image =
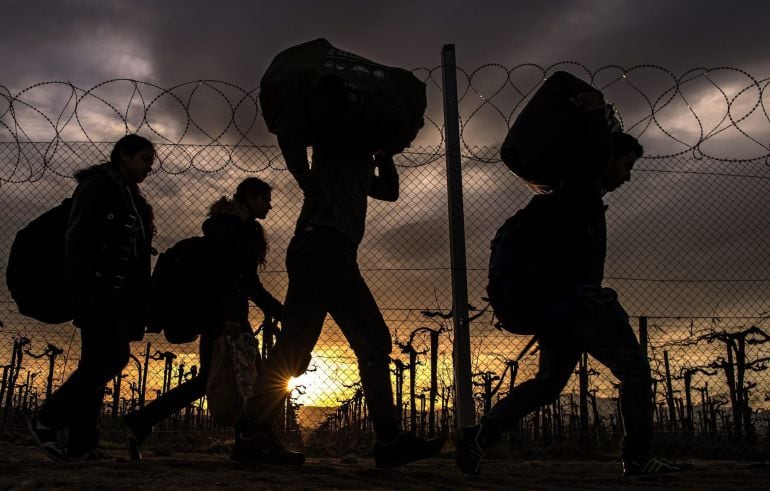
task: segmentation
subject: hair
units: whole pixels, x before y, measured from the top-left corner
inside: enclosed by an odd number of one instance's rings
[[[640,158],[644,152],[643,146],[638,141],[635,137],[623,132],[613,132],[611,136],[612,140],[612,147],[613,155],[617,158],[622,157],[629,154],[633,154],[636,158]]]
[[[136,134],[128,134],[118,140],[115,144],[110,155],[110,163],[115,164],[120,163],[123,156],[124,155],[132,156],[141,151],[148,149],[155,151],[153,143],[147,139]]]
[[[246,196],[257,196],[266,194],[272,190],[272,187],[264,181],[256,177],[249,177],[240,182],[233,197],[234,201],[238,203],[244,204]],[[259,243],[257,254],[258,264],[260,268],[264,267],[269,246],[264,230],[261,224],[256,219],[253,223],[257,232],[257,238]]]
[[[256,196],[266,194],[272,190],[272,187],[264,181],[256,177],[249,177],[240,182],[233,197],[236,202],[243,203],[246,195]]]
[[[121,162],[123,155],[132,156],[141,151],[148,149],[155,151],[153,143],[147,139],[136,134],[128,134],[119,139],[114,145],[110,155],[109,164],[114,167]],[[136,183],[127,183],[130,189],[144,202],[147,207],[148,218],[150,223],[146,224],[150,233],[155,234],[154,219],[154,211],[152,207],[143,195]]]

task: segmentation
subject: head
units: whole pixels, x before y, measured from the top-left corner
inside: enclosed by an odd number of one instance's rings
[[[110,157],[110,163],[117,167],[128,183],[135,184],[141,183],[146,177],[152,169],[152,165],[155,158],[155,150],[153,144],[145,138],[135,134],[130,134],[121,138],[113,147]]]
[[[254,177],[250,177],[245,179],[237,186],[234,200],[244,205],[248,211],[249,215],[252,219],[264,219],[271,208],[271,193],[272,189],[270,185],[258,178]]]
[[[634,165],[635,161],[643,155],[643,148],[636,138],[623,132],[612,133],[612,146],[613,156],[612,160],[603,173],[600,180],[601,187],[604,191],[609,192],[616,190],[631,178],[631,171]]]

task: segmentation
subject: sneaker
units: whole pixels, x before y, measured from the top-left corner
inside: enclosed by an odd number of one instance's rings
[[[248,435],[241,433],[236,434],[236,437],[232,452],[229,460],[240,463],[261,464],[294,465],[302,465],[305,460],[305,455],[300,452],[293,451],[284,447],[275,434],[266,430],[265,432],[258,432]]]
[[[650,476],[654,475],[672,473],[681,471],[682,467],[665,461],[660,459],[652,458],[645,460],[639,460],[623,459],[623,471],[625,477]]]
[[[486,448],[480,441],[480,436],[482,427],[481,423],[477,425],[461,428],[456,437],[456,465],[462,473],[470,475],[476,475],[480,473],[481,464],[485,453]]]
[[[94,448],[89,450],[82,454],[75,456],[70,455],[68,460],[76,462],[87,461],[111,461],[118,460],[114,456],[97,448]]]
[[[27,419],[27,426],[35,442],[52,461],[64,461],[68,460],[66,447],[67,445],[67,439],[66,430],[52,428],[45,425],[36,417]]]
[[[141,460],[142,456],[141,451],[141,447],[149,437],[152,431],[152,427],[148,428],[140,424],[137,417],[132,414],[127,414],[121,418],[127,449],[130,459],[135,460]]]
[[[389,443],[384,443],[380,441],[376,441],[374,445],[374,456],[376,468],[389,468],[396,467],[411,462],[436,456],[440,452],[444,445],[445,441],[442,437],[425,440],[416,437],[409,433],[401,432]]]

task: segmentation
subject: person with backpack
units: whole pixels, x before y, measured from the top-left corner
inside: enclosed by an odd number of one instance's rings
[[[305,143],[289,134],[278,134],[278,141],[288,168],[304,193],[304,202],[285,258],[289,281],[282,320],[282,329],[272,353],[263,366],[255,386],[255,396],[249,400],[247,423],[237,435],[231,459],[243,463],[302,464],[305,455],[284,447],[272,430],[272,426],[280,411],[290,378],[299,376],[308,368],[311,353],[319,338],[327,313],[336,321],[357,357],[360,376],[375,434],[374,457],[377,467],[392,467],[437,454],[443,445],[442,439],[424,440],[400,431],[398,410],[394,406],[389,367],[392,342],[389,329],[358,267],[357,258],[358,247],[364,235],[368,198],[393,202],[399,198],[399,179],[392,155],[372,152],[364,138],[355,138],[353,128],[344,120],[345,108],[335,113],[340,117],[324,127],[313,145],[312,167],[308,161]]]
[[[258,270],[265,265],[268,246],[263,227],[258,220],[265,219],[271,208],[271,186],[257,177],[250,177],[240,182],[232,198],[222,197],[211,205],[207,218],[202,225],[208,258],[202,258],[206,262],[197,266],[206,270],[204,276],[211,279],[201,286],[206,290],[202,296],[209,298],[209,303],[195,310],[196,314],[205,316],[205,320],[197,319],[195,324],[208,326],[201,334],[199,352],[199,369],[197,375],[174,388],[142,408],[124,416],[123,421],[129,455],[133,459],[141,459],[141,446],[149,437],[154,426],[205,395],[211,360],[214,340],[223,333],[236,334],[242,332],[252,334],[252,328],[248,317],[250,300],[260,308],[268,319],[277,319],[281,317],[282,304],[265,289],[260,280]]]
[[[156,154],[152,142],[140,136],[130,133],[117,141],[112,150],[109,162],[97,165],[78,171],[75,175],[78,184],[74,192],[64,240],[64,256],[67,285],[74,325],[80,329],[81,353],[78,367],[61,386],[48,398],[29,422],[30,430],[37,443],[52,460],[97,459],[110,457],[97,449],[99,438],[97,426],[106,384],[121,372],[128,362],[130,353],[130,342],[143,339],[148,288],[150,279],[150,259],[154,232],[152,208],[140,192],[139,186],[151,171]]]
[[[617,189],[630,179],[633,165],[643,154],[643,148],[633,136],[619,132],[610,134],[611,159],[597,178],[564,181],[550,193],[537,195],[502,227],[494,241],[504,245],[505,250],[498,250],[493,242],[488,295],[502,327],[512,332],[534,334],[539,344],[539,370],[535,377],[517,386],[473,426],[462,428],[457,437],[456,464],[464,474],[478,474],[485,451],[494,444],[523,417],[558,397],[572,375],[582,353],[586,352],[606,366],[620,382],[620,403],[624,430],[622,457],[625,476],[648,475],[678,471],[678,467],[657,459],[652,456],[653,406],[650,366],[614,290],[602,287],[606,250],[606,229],[604,195]],[[604,106],[601,94],[589,94],[577,103],[585,111],[602,111]]]

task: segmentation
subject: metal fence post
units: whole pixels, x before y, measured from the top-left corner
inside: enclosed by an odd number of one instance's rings
[[[474,407],[472,389],[467,283],[463,197],[460,150],[459,119],[457,93],[455,50],[454,44],[443,46],[442,53],[442,75],[448,197],[448,207],[450,226],[450,246],[452,281],[454,344],[454,374],[456,390],[457,427],[472,425],[475,421]]]

